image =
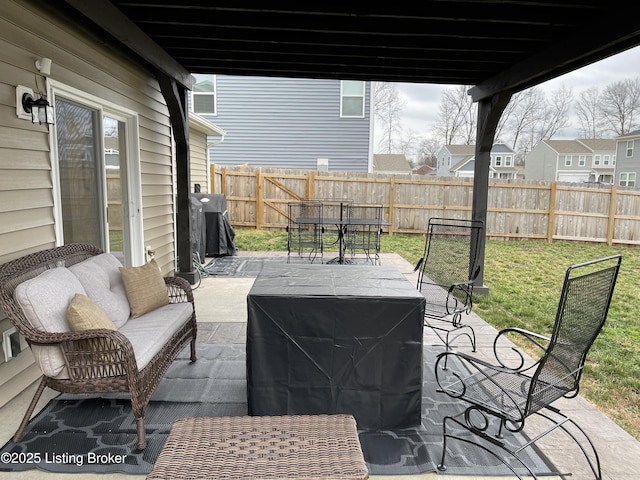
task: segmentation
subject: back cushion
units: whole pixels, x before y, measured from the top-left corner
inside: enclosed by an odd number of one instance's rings
[[[66,268],[61,267],[48,270],[36,277],[19,284],[14,292],[14,297],[22,309],[27,319],[34,328],[51,333],[60,332],[67,332],[71,330],[67,320],[67,310],[75,294],[86,294],[84,289],[77,278]],[[32,345],[32,351],[36,360],[44,374],[51,377],[57,377],[62,373],[65,365],[59,346],[46,346]]]
[[[78,279],[86,291],[86,295],[105,311],[116,327],[119,328],[126,323],[130,316],[130,306],[126,294],[119,269],[122,265],[116,257],[109,253],[103,253],[68,268]]]

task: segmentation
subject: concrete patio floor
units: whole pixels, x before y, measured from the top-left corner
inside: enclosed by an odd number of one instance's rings
[[[194,292],[199,329],[198,336],[203,341],[221,343],[246,343],[246,298],[255,278],[208,277],[203,279],[201,284]],[[590,436],[597,448],[602,466],[603,480],[635,480],[640,478],[640,443],[615,424],[579,395],[577,399],[560,401],[555,404],[576,421]],[[591,480],[593,477],[578,447],[563,436],[554,433],[538,444],[562,476],[544,477],[550,479],[570,478],[574,480]],[[0,441],[3,445],[12,437],[35,390],[35,384],[0,409]],[[21,479],[25,480],[67,478],[71,477],[75,480],[120,480],[133,477],[145,478],[141,475],[109,474],[53,474],[34,469],[26,472],[0,474],[2,478]],[[476,333],[478,345],[478,355],[484,355],[490,360],[492,342],[497,331],[472,312],[467,323],[472,325]],[[431,473],[427,474],[404,476],[371,476],[376,479],[397,480],[425,480],[429,479],[462,480],[476,479],[491,480],[506,480],[512,477],[458,476]],[[412,266],[397,254],[382,254],[382,264],[396,267],[415,285],[417,278]],[[442,343],[430,329],[425,328],[425,343],[432,344]],[[47,390],[40,401],[37,412],[57,393]],[[266,256],[284,254],[279,253],[253,252],[249,253],[241,252],[240,255]],[[536,431],[537,425],[530,425],[524,430],[531,435]]]

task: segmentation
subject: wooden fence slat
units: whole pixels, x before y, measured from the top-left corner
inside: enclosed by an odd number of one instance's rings
[[[473,178],[370,174],[362,172],[325,172],[283,169],[240,167],[216,167],[211,165],[210,170],[212,189],[226,195],[232,225],[271,229],[282,229],[283,203],[304,198],[321,198],[350,199],[357,203],[378,203],[384,206],[384,215],[391,225],[388,234],[424,234],[428,219],[437,216],[469,218],[472,209]],[[514,180],[493,180],[489,183],[486,230],[488,237],[510,239],[531,239],[593,241],[614,244],[640,245],[640,190],[623,187]]]

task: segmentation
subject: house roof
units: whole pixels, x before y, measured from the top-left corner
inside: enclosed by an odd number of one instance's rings
[[[189,87],[192,83],[191,73],[346,79],[461,85],[472,85],[471,93],[474,100],[481,100],[503,91],[520,91],[640,44],[640,26],[635,15],[620,15],[629,5],[621,0],[577,0],[528,2],[520,0],[505,0],[498,2],[437,0],[415,4],[366,2],[271,4],[256,2],[213,3],[206,0],[107,0],[51,2],[47,0],[32,0],[55,14],[69,16],[88,32],[109,44],[116,43],[156,70]],[[605,24],[616,28],[601,28]]]
[[[450,168],[450,171],[453,172],[460,169],[466,165],[470,162],[475,160],[475,155],[467,155],[465,157]]]
[[[585,145],[593,151],[616,151],[616,141],[613,139],[578,139],[577,141]]]
[[[542,141],[545,143],[551,148],[559,154],[585,154],[592,153],[590,149],[576,140],[552,140],[548,139]]]
[[[411,172],[411,167],[404,154],[373,154],[373,171],[376,172],[386,171],[401,172]]]
[[[459,145],[450,144],[444,146],[449,152],[450,154],[455,155],[475,155],[475,145]]]
[[[618,140],[623,139],[636,137],[640,137],[640,130],[635,130],[624,135],[617,137]]]

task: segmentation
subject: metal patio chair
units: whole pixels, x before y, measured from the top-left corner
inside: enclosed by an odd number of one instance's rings
[[[312,263],[319,259],[322,264],[323,260],[323,207],[321,202],[310,200],[303,200],[294,202],[288,204],[287,246],[288,252],[287,262],[290,263],[292,254],[301,257],[306,257]]]
[[[560,428],[580,447],[596,479],[602,479],[600,463],[596,449],[584,430],[551,403],[561,398],[575,398],[579,392],[579,384],[588,352],[603,326],[607,316],[621,262],[621,255],[617,255],[568,267],[566,273],[552,332],[550,337],[517,328],[508,328],[499,332],[494,342],[495,363],[490,363],[462,353],[446,351],[437,356],[435,372],[439,388],[449,396],[466,402],[470,405],[458,415],[445,418],[443,422],[443,449],[439,470],[446,470],[445,462],[448,437],[478,446],[497,458],[519,477],[509,460],[485,445],[496,446],[523,467],[532,478],[536,476],[520,455],[524,450],[549,433]],[[505,432],[519,432],[523,430],[526,420],[534,414],[550,422],[549,428],[518,448],[510,447],[504,438]],[[540,354],[538,359],[529,360],[511,344],[504,348],[503,340],[515,335]],[[455,371],[450,365],[448,371],[438,369],[438,364],[451,358],[450,364],[457,364]],[[474,435],[455,435],[461,430],[455,426],[450,432],[447,427],[451,422]],[[511,358],[506,360],[504,352],[508,352]]]
[[[426,297],[425,325],[431,328],[439,337],[448,349],[457,337],[467,337],[474,352],[476,348],[475,332],[471,326],[463,322],[463,315],[468,315],[472,309],[472,298],[474,283],[480,271],[478,263],[479,241],[484,229],[483,221],[445,218],[430,218],[428,225],[423,256],[415,267],[418,272],[417,288]]]
[[[362,255],[366,262],[376,265],[380,265],[380,239],[382,232],[382,226],[383,204],[352,204],[347,206],[349,222],[346,224],[345,237],[345,251],[350,253],[351,261],[354,261],[358,255]]]

